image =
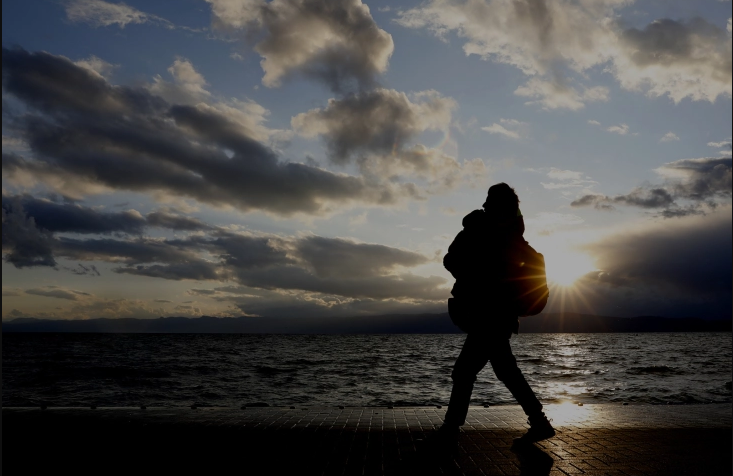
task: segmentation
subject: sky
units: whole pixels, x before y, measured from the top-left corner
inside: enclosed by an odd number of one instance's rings
[[[518,191],[529,243],[545,256],[551,289],[547,310],[622,316],[650,315],[731,318],[731,2],[650,0],[442,0],[362,3],[358,0],[222,0],[162,2],[108,2],[100,0],[3,1],[2,160],[2,319],[29,317],[63,319],[178,316],[337,316],[445,312],[453,281],[441,262],[465,215],[482,206],[489,185],[505,181]]]

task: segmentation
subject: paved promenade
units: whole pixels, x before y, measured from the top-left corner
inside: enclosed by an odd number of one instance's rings
[[[525,448],[512,448],[512,440],[526,431],[526,419],[518,406],[472,407],[456,444],[437,448],[424,442],[441,424],[445,408],[197,408],[73,408],[3,408],[3,468],[10,474],[64,469],[79,473],[132,472],[139,475],[178,472],[212,474],[420,475],[424,474],[475,475],[707,475],[732,475],[731,404],[671,406],[633,405],[546,405],[546,412],[559,432],[555,438]]]

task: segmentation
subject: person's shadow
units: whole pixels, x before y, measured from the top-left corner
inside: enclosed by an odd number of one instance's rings
[[[515,444],[511,446],[511,451],[516,454],[519,460],[520,476],[548,476],[554,464],[553,458],[544,451],[533,444]]]

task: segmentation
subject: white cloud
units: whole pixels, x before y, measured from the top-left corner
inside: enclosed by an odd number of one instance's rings
[[[612,126],[608,128],[607,129],[608,132],[615,133],[621,135],[626,135],[628,134],[630,129],[628,125],[624,123],[621,124],[616,126]]]
[[[208,84],[204,78],[194,67],[190,61],[184,58],[176,58],[174,62],[167,70],[173,79],[172,83],[164,80],[160,75],[155,75],[153,84],[148,89],[153,93],[161,97],[170,103],[175,104],[181,104],[194,105],[211,97],[211,93],[206,88]]]
[[[587,123],[591,125],[600,126],[601,126],[601,123],[599,121],[595,120],[588,120]]]
[[[660,142],[670,142],[679,141],[680,139],[676,134],[672,132],[667,132],[660,140]]]
[[[711,147],[720,148],[718,153],[722,156],[732,156],[732,144],[731,137],[722,141],[714,142],[716,141],[708,142],[707,146]]]
[[[420,6],[400,13],[397,23],[409,28],[426,28],[445,42],[452,31],[465,40],[463,48],[467,55],[476,55],[485,60],[513,65],[529,77],[528,84],[517,90],[517,94],[537,98],[536,103],[546,109],[562,108],[578,110],[588,101],[608,99],[608,90],[574,85],[569,78],[588,80],[587,72],[603,65],[625,89],[641,91],[651,96],[668,96],[677,103],[684,98],[712,101],[719,96],[731,96],[731,23],[729,19],[727,30],[698,18],[688,21],[656,20],[640,30],[635,28],[624,29],[624,23],[619,17],[619,11],[634,0],[553,1],[515,2],[496,0],[455,2],[451,0],[432,0]]]
[[[564,170],[555,168],[551,168],[547,175],[549,177],[556,180],[579,180],[583,178],[584,174],[581,172],[568,170]]]
[[[353,80],[360,86],[372,86],[375,82],[375,76],[386,71],[394,46],[391,35],[377,26],[372,17],[369,8],[359,0],[346,0],[331,2],[316,0],[311,1],[285,0],[236,2],[229,0],[206,0],[211,5],[215,28],[224,33],[229,32],[241,37],[248,44],[253,38],[259,40],[253,48],[262,57],[261,66],[265,73],[261,83],[268,87],[278,87],[285,78],[297,73],[323,81],[335,91],[349,89]]]
[[[74,0],[66,4],[65,9],[67,17],[70,21],[90,24],[95,27],[117,25],[122,28],[129,24],[140,24],[155,21],[167,23],[167,21],[157,16],[148,14],[128,5],[124,3],[111,3],[101,0]]]
[[[552,168],[536,170],[538,172],[545,173],[553,182],[541,182],[541,185],[548,190],[553,190],[577,188],[586,188],[591,187],[597,183],[582,172],[551,167]]]
[[[196,70],[194,66],[188,59],[179,57],[175,59],[173,63],[167,70],[173,81],[167,81],[157,74],[153,79],[153,83],[147,86],[150,92],[161,97],[172,104],[181,104],[194,106],[203,112],[215,112],[222,115],[239,126],[250,135],[261,141],[271,140],[276,142],[288,140],[292,134],[288,131],[268,128],[265,124],[271,112],[251,99],[223,98],[214,96],[208,89],[209,84],[201,73]]]
[[[108,78],[111,74],[119,65],[115,65],[107,62],[93,55],[88,58],[74,62],[75,64],[103,78]]]
[[[522,135],[519,129],[526,128],[527,123],[512,119],[500,119],[500,123],[494,123],[490,126],[482,127],[481,129],[492,134],[499,134],[514,139],[519,139]]]
[[[564,82],[550,81],[543,80],[535,77],[531,79],[523,86],[521,86],[514,91],[514,94],[524,97],[533,98],[533,100],[527,102],[528,105],[540,105],[544,110],[561,109],[579,110],[585,107],[586,102],[604,102],[609,100],[609,89],[600,86],[587,88],[576,88]]]

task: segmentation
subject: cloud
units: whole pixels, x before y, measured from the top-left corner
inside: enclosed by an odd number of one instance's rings
[[[606,102],[609,98],[609,89],[600,86],[588,88],[578,88],[570,85],[565,81],[546,81],[536,78],[532,78],[525,85],[521,86],[514,91],[514,94],[523,97],[533,98],[533,100],[526,102],[527,105],[538,104],[545,110],[560,109],[579,110],[585,107],[585,104],[589,102]]]
[[[582,172],[562,169],[551,167],[548,169],[541,169],[536,171],[546,173],[547,177],[553,180],[552,182],[540,182],[545,189],[550,190],[577,188],[583,187],[586,188],[597,184],[597,182],[593,180],[588,176]]]
[[[33,288],[24,290],[26,294],[48,297],[67,300],[76,301],[93,296],[89,293],[79,291],[58,286],[42,286],[44,287]]]
[[[139,212],[133,210],[115,213],[106,213],[90,208],[71,203],[56,203],[49,200],[39,199],[29,195],[11,196],[3,195],[2,200],[3,211],[13,209],[12,201],[17,203],[27,215],[33,219],[37,227],[52,232],[67,232],[87,234],[106,234],[117,232],[136,234],[142,233],[146,221]]]
[[[358,0],[329,1],[325,0],[276,0],[269,2],[255,0],[242,3],[237,3],[226,0],[208,0],[212,9],[214,28],[222,32],[258,39],[253,49],[262,57],[261,65],[265,73],[262,82],[266,87],[278,87],[284,79],[297,74],[316,79],[323,82],[337,92],[351,89],[355,82],[360,89],[371,87],[376,83],[376,76],[386,71],[394,46],[391,35],[378,27],[371,16],[369,8]]]
[[[85,23],[95,27],[104,27],[114,25],[123,28],[129,24],[141,24],[151,22],[161,22],[169,25],[168,21],[156,16],[148,14],[128,5],[124,3],[112,3],[101,0],[73,0],[65,3],[65,9],[67,17],[70,21],[80,23]]]
[[[675,133],[671,132],[667,132],[660,140],[660,142],[670,142],[679,141],[680,139]]]
[[[68,267],[63,268],[75,274],[78,275],[101,276],[101,274],[95,265],[85,265],[78,263],[76,267],[72,268]]]
[[[141,235],[146,227],[155,227],[183,231],[209,230],[210,226],[195,218],[162,210],[152,212],[144,216],[135,210],[111,213],[69,202],[58,203],[47,199],[39,199],[27,194],[12,196],[3,195],[2,200],[3,209],[11,213],[14,207],[22,210],[29,217],[33,219],[36,226],[40,229],[56,233],[101,234],[122,233],[136,235]]]
[[[595,120],[588,120],[587,123],[591,125],[600,126],[601,126],[601,123],[599,121]]]
[[[621,135],[627,135],[629,132],[629,126],[626,124],[620,124],[620,125],[608,127],[607,130],[608,132],[615,133]]]
[[[113,271],[117,273],[172,280],[212,281],[220,283],[233,282],[250,289],[284,293],[304,294],[314,301],[338,299],[352,300],[357,299],[377,300],[386,299],[415,302],[444,300],[448,291],[444,277],[431,276],[427,277],[411,274],[410,269],[430,262],[432,258],[412,251],[376,244],[362,243],[343,238],[329,238],[309,235],[296,237],[239,232],[210,227],[181,238],[124,237],[76,238],[55,235],[49,231],[36,228],[33,217],[27,217],[22,209],[14,209],[14,201],[4,213],[3,248],[7,260],[18,267],[38,265],[55,266],[57,258],[86,262],[93,261],[117,264]],[[44,247],[24,247],[32,241],[20,239],[33,234],[42,234]],[[8,222],[26,224],[18,234],[13,226],[5,226]],[[97,270],[91,266],[80,265],[82,270]],[[35,226],[28,231],[29,223]]]
[[[74,62],[78,66],[83,68],[103,78],[108,78],[111,74],[118,66],[107,62],[93,55],[88,58]]]
[[[674,317],[730,318],[731,287],[731,207],[725,207],[707,216],[689,216],[673,221],[651,223],[617,232],[582,248],[594,257],[598,271],[587,275],[579,284],[585,300],[595,313],[617,315],[663,315]]]
[[[311,236],[299,238],[288,238],[227,232],[219,230],[210,237],[190,237],[185,240],[158,242],[165,247],[174,247],[181,252],[188,250],[204,251],[217,257],[218,261],[205,261],[199,258],[183,260],[176,256],[176,262],[120,267],[115,272],[177,280],[185,279],[194,280],[233,281],[250,289],[303,292],[347,298],[388,299],[416,299],[439,300],[445,297],[445,278],[417,276],[400,270],[426,263],[430,259],[414,252],[378,245],[359,243],[349,240]],[[161,262],[166,260],[158,258],[147,260]]]
[[[29,53],[20,49],[3,49],[3,92],[12,95],[28,107],[28,112],[9,121],[13,130],[29,144],[32,153],[29,157],[3,153],[3,176],[10,181],[40,181],[66,197],[81,198],[87,194],[123,190],[194,199],[215,206],[229,206],[243,211],[258,210],[286,216],[300,213],[323,215],[335,207],[358,203],[368,205],[392,205],[421,195],[414,184],[372,180],[328,171],[314,166],[280,160],[277,153],[257,139],[257,134],[230,116],[206,105],[171,105],[145,89],[111,85],[65,58],[44,53]]]
[[[291,121],[293,129],[303,137],[323,137],[331,162],[342,165],[355,162],[363,176],[391,182],[398,178],[411,177],[428,181],[426,193],[440,193],[454,188],[465,180],[470,182],[485,175],[483,162],[467,161],[462,164],[440,150],[428,148],[414,141],[424,132],[438,130],[447,133],[456,104],[453,99],[445,97],[434,91],[423,91],[409,95],[393,90],[377,88],[370,91],[351,94],[339,99],[330,99],[326,107],[313,109],[295,116]]]
[[[733,184],[731,177],[731,158],[702,158],[698,159],[683,159],[668,163],[656,170],[661,175],[668,178],[670,182],[669,186],[676,196],[684,199],[700,201],[721,197],[730,197]]]
[[[178,57],[167,70],[173,81],[167,81],[161,75],[156,75],[153,79],[153,83],[145,86],[151,93],[162,98],[168,103],[193,106],[200,110],[222,116],[235,125],[240,127],[250,137],[261,142],[270,142],[273,146],[279,141],[286,141],[292,134],[288,131],[268,128],[265,124],[271,112],[251,99],[224,98],[215,96],[208,88],[209,84],[203,76],[188,59]]]
[[[731,96],[731,36],[724,29],[698,18],[687,21],[664,19],[654,21],[641,30],[634,28],[625,29],[618,12],[632,2],[625,0],[605,0],[581,2],[534,0],[505,1],[501,0],[471,1],[431,0],[421,6],[400,12],[397,23],[409,28],[425,28],[446,42],[449,33],[454,32],[464,40],[463,50],[468,55],[476,55],[485,60],[512,65],[529,77],[527,84],[519,88],[515,94],[536,98],[533,102],[547,109],[565,108],[579,111],[587,101],[608,100],[607,88],[580,85],[594,68],[601,67],[612,73],[623,88],[642,91],[651,96],[668,96],[676,102],[684,98],[713,101],[717,96]]]
[[[731,156],[732,144],[731,139],[729,138],[723,141],[713,142],[707,142],[709,147],[721,148],[722,150],[718,151],[721,156]]]
[[[20,204],[16,202],[8,205],[8,209],[3,203],[2,214],[2,250],[4,259],[18,268],[37,266],[57,266],[53,253],[54,240],[51,232],[39,229],[32,217],[28,217]]]
[[[160,75],[155,75],[153,84],[149,86],[150,93],[159,96],[168,102],[174,104],[196,105],[200,102],[210,99],[212,95],[207,89],[208,84],[204,77],[197,71],[189,60],[180,57],[175,59],[173,64],[168,69],[169,74],[174,78],[172,83],[164,80]]]
[[[660,96],[667,95],[676,102],[686,98],[713,102],[719,95],[731,97],[732,55],[730,34],[717,26],[698,17],[687,21],[677,21],[669,19],[657,19],[642,30],[632,28],[622,32],[619,39],[622,52],[614,58],[614,68],[617,78],[624,88],[635,90],[645,90],[649,96]]]
[[[211,228],[209,225],[195,218],[183,215],[173,214],[166,211],[157,211],[149,213],[144,217],[148,226],[150,226],[182,231],[189,231],[206,230]]]
[[[704,213],[704,206],[711,208],[717,207],[721,200],[726,200],[731,197],[731,188],[733,184],[731,177],[731,158],[702,158],[698,159],[683,159],[666,164],[655,171],[666,179],[663,185],[638,187],[627,194],[612,197],[600,194],[587,194],[573,201],[570,206],[576,207],[593,206],[597,209],[612,210],[616,204],[651,209],[662,209],[661,214],[665,217],[677,217]],[[680,201],[688,203],[680,205]]]
[[[15,297],[22,296],[23,294],[23,290],[19,288],[15,288],[3,286],[2,289],[2,297]]]
[[[494,123],[490,126],[482,127],[481,129],[492,134],[499,134],[514,139],[519,139],[521,135],[520,131],[517,129],[527,125],[527,123],[510,119],[500,119],[500,123]],[[510,130],[506,127],[512,128]]]
[[[294,129],[303,136],[308,137],[322,136],[326,141],[330,158],[335,162],[343,162],[362,153],[390,154],[395,150],[402,149],[406,143],[421,133],[428,130],[446,130],[450,124],[452,112],[457,105],[453,99],[445,97],[434,91],[424,91],[413,95],[413,101],[404,93],[393,90],[379,88],[370,91],[350,95],[341,99],[330,99],[325,108],[317,108],[295,116],[291,122]]]

